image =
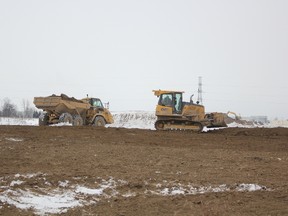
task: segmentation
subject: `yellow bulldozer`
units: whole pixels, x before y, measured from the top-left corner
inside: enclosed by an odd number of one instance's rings
[[[88,97],[81,100],[76,99],[73,97],[69,97],[63,93],[59,96],[53,94],[53,95],[46,97],[34,97],[34,103],[36,107],[43,110],[43,114],[39,118],[39,125],[48,125],[60,123],[69,123],[75,126],[89,125],[100,126],[105,126],[106,124],[110,124],[114,123],[112,115],[107,108],[105,108],[99,98],[90,98]]]
[[[189,102],[183,102],[183,91],[157,90],[153,90],[155,96],[159,97],[158,103],[156,107],[156,111],[157,121],[155,122],[155,126],[156,130],[190,130],[200,132],[202,131],[204,126],[209,128],[216,127],[227,127],[225,120],[226,114],[222,113],[215,112],[209,113],[205,113],[205,107],[197,102],[195,104],[192,99],[192,95]]]

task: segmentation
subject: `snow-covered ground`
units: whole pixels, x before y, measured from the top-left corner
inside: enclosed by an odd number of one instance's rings
[[[154,124],[156,120],[155,112],[139,111],[125,111],[123,112],[112,112],[112,114],[114,118],[114,123],[110,125],[107,126],[110,127],[114,127],[133,128],[146,129],[150,129],[154,130]],[[32,125],[37,126],[38,124],[38,119],[32,118],[6,118],[0,117],[0,125]],[[244,125],[235,123],[235,122],[228,125],[228,127],[243,127],[247,128],[260,127],[265,127],[269,128],[276,127],[288,127],[288,121],[280,120],[271,121],[270,123],[263,125]],[[63,124],[58,124],[57,126],[63,126]],[[206,130],[205,128],[204,131]]]
[[[145,181],[145,186],[150,189],[133,191],[127,190],[124,188],[129,185],[129,182],[121,179],[118,180],[111,177],[107,179],[97,178],[94,179],[95,185],[88,187],[83,185],[83,179],[78,177],[73,178],[73,182],[64,179],[58,182],[58,185],[53,184],[49,181],[49,177],[47,174],[39,173],[31,173],[27,174],[18,174],[10,176],[4,176],[0,177],[0,204],[4,203],[15,206],[17,208],[24,210],[32,209],[36,215],[61,214],[72,208],[95,204],[101,200],[107,200],[118,197],[133,197],[146,195],[167,196],[185,195],[185,196],[209,193],[215,193],[231,191],[232,192],[248,192],[272,190],[260,185],[251,183],[247,184],[245,183],[229,185],[224,184],[220,185],[209,185],[205,186],[201,185],[195,185],[191,183],[187,184],[183,184],[179,182],[163,180],[162,182],[154,183],[156,182]],[[36,182],[39,186],[31,188],[30,181]]]
[[[0,117],[0,125],[32,125],[32,126],[34,125],[38,125],[38,119],[34,118],[12,118]]]
[[[114,123],[108,126],[111,127],[117,127],[132,128],[149,129],[153,129],[154,131],[154,124],[156,120],[155,112],[139,111],[127,111],[123,112],[112,112],[112,114],[114,119]]]

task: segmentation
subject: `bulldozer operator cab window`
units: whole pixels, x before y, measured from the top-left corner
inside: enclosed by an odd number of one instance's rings
[[[102,104],[101,100],[94,98],[93,97],[90,101],[90,104],[94,107],[103,108],[103,104]]]
[[[162,94],[159,100],[159,105],[166,106],[171,106],[173,105],[172,100],[173,102],[173,98],[172,96],[174,95],[170,94]]]
[[[157,104],[164,106],[169,106],[173,108],[173,113],[181,113],[182,111],[182,93],[164,93],[166,94],[162,94],[159,100],[159,103]]]
[[[174,101],[175,107],[175,111],[176,113],[180,113],[182,110],[182,93],[175,93]]]

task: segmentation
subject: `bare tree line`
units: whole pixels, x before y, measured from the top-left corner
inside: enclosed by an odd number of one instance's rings
[[[22,109],[23,110],[19,111],[16,105],[8,98],[4,98],[3,100],[0,100],[0,117],[5,117],[24,118],[38,118],[41,113],[42,112],[38,111],[33,107],[31,105],[29,101],[24,99],[22,101]]]

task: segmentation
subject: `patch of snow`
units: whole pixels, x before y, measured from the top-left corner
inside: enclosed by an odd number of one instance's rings
[[[67,187],[69,183],[69,181],[65,180],[67,181],[60,181],[58,182],[60,187]]]
[[[149,129],[153,129],[154,131],[154,124],[156,120],[155,112],[139,111],[127,111],[125,112],[112,112],[113,117],[114,119],[114,123],[110,125],[107,126],[110,127],[117,127],[130,128]]]
[[[170,188],[165,188],[161,190],[160,193],[162,195],[169,195],[170,194],[169,189]]]
[[[171,195],[178,195],[185,194],[185,190],[181,187],[177,188],[178,187],[173,187],[171,191]]]
[[[123,194],[122,196],[127,198],[130,197],[135,197],[137,194],[134,192],[129,192],[131,191],[128,192]]]
[[[64,213],[70,208],[78,206],[82,206],[81,202],[75,198],[75,193],[69,191],[63,192],[56,191],[52,191],[48,194],[44,195],[30,191],[18,190],[14,191],[10,190],[7,190],[4,195],[0,195],[0,201],[8,204],[13,205],[17,208],[25,210],[32,209],[36,212],[34,213],[40,215],[51,214]]]
[[[92,189],[82,186],[77,186],[76,190],[75,191],[76,193],[80,193],[90,195],[99,195],[103,194],[103,190],[104,190],[103,188],[97,189]]]
[[[14,178],[20,178],[20,177],[24,178],[28,178],[29,179],[41,176],[45,176],[45,174],[38,172],[39,173],[35,173],[21,174],[17,174],[13,175],[16,177]]]
[[[223,185],[219,185],[219,186],[214,188],[210,188],[212,191],[217,193],[218,192],[223,192],[228,191],[231,189],[229,188],[224,184]]]
[[[207,128],[206,126],[204,127],[203,128],[202,132],[207,132],[208,131],[215,130],[224,129],[222,128]]]
[[[252,128],[259,127],[259,125],[253,125],[255,124],[249,125],[245,125],[234,122],[231,123],[226,125],[229,127],[233,127],[246,128]]]
[[[245,183],[238,185],[234,190],[233,187],[228,187],[228,186],[224,184],[217,187],[210,187],[212,186],[204,187],[205,186],[198,187],[194,187],[190,185],[183,185],[179,184],[178,186],[166,187],[162,189],[158,189],[155,191],[151,190],[150,192],[153,194],[166,196],[183,195],[194,195],[208,193],[215,193],[231,191],[237,191],[241,192],[245,191],[249,192],[262,190],[266,190],[266,187],[255,184],[243,184]],[[159,188],[159,187],[160,186],[156,187]]]
[[[25,210],[29,209],[33,209],[34,213],[38,215],[55,214],[59,214],[67,212],[68,209],[85,205],[89,205],[95,203],[95,199],[93,196],[101,197],[105,199],[115,195],[114,187],[115,188],[117,183],[113,179],[103,180],[101,182],[98,186],[98,188],[90,188],[82,186],[76,185],[71,185],[69,188],[68,185],[69,181],[65,180],[63,181],[59,181],[59,188],[55,189],[43,188],[39,187],[35,187],[31,190],[26,188],[27,189],[12,189],[11,187],[22,182],[19,180],[15,180],[11,177],[7,177],[7,181],[11,180],[10,187],[1,187],[0,196],[0,203],[6,203],[14,206],[17,208]],[[33,176],[38,183],[40,184],[47,180],[43,178],[34,174]],[[31,177],[32,175],[29,174],[25,175],[15,174],[14,178],[19,178],[25,176]],[[113,189],[109,190],[110,196],[104,193],[104,189]],[[88,197],[92,196],[92,200]]]
[[[266,190],[266,187],[261,186],[256,184],[241,184],[235,188],[237,189],[235,190],[240,191],[255,191],[262,190]]]
[[[53,185],[49,182],[47,181],[46,180],[44,184],[49,186]]]
[[[161,183],[150,183],[155,181],[154,180],[144,181],[146,185],[152,188],[151,190],[139,190],[135,192],[128,190],[121,192],[118,188],[122,189],[130,183],[124,180],[115,180],[111,177],[107,180],[99,178],[95,179],[96,187],[92,188],[76,184],[71,184],[68,180],[58,181],[59,187],[55,189],[50,188],[52,184],[46,185],[47,179],[42,177],[47,175],[37,173],[23,175],[17,174],[13,176],[0,177],[0,179],[5,179],[5,181],[0,181],[0,203],[6,203],[8,204],[24,210],[28,209],[33,210],[35,214],[39,215],[54,214],[59,214],[67,212],[71,208],[85,206],[97,203],[99,200],[108,199],[119,196],[126,197],[134,197],[138,195],[148,194],[152,194],[160,196],[194,195],[208,193],[214,193],[230,191],[239,192],[249,192],[265,190],[270,190],[265,187],[255,184],[237,184],[230,186],[225,185],[225,184],[213,187],[211,186],[195,186],[188,184],[175,183],[175,181],[170,182],[164,179]],[[42,187],[35,186],[25,185],[27,187],[20,189],[12,186],[18,185],[24,183],[17,178],[34,178]],[[84,177],[72,178],[77,179],[81,182],[87,178]]]
[[[157,187],[155,188],[159,188],[163,186],[162,185],[161,183],[157,183],[155,186]]]
[[[20,138],[5,138],[6,140],[14,142],[21,142],[24,140]]]
[[[10,184],[11,188],[12,187],[16,185],[20,185],[25,181],[17,180],[13,180]]]
[[[34,126],[38,125],[38,119],[34,118],[12,118],[0,117],[0,125],[27,125]]]

